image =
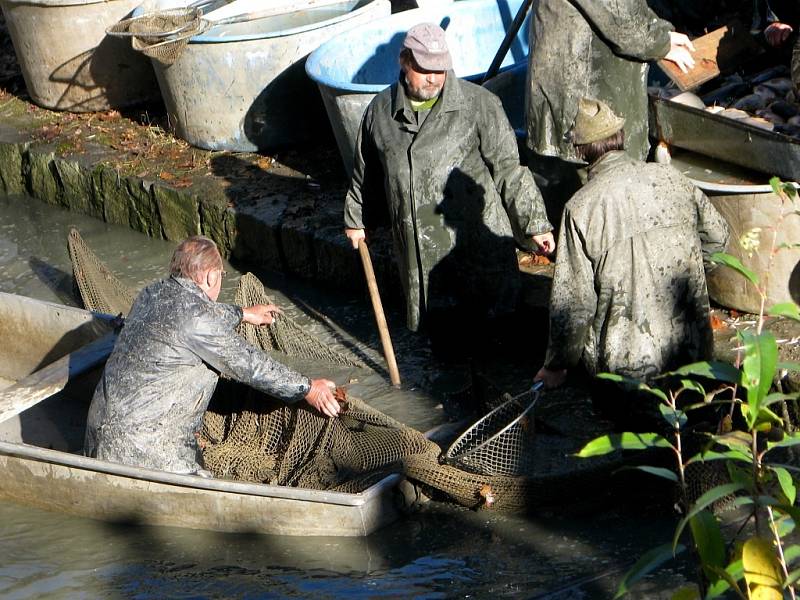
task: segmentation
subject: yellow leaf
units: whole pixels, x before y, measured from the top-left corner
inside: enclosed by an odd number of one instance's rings
[[[783,595],[779,588],[765,586],[755,586],[750,593],[750,600],[783,600]]]
[[[742,558],[744,570],[744,576],[749,588],[755,592],[763,586],[780,589],[781,585],[780,566],[773,546],[771,542],[762,538],[754,537],[746,541],[742,550]],[[760,596],[765,600],[772,597],[768,595]],[[782,597],[779,593],[778,598]]]

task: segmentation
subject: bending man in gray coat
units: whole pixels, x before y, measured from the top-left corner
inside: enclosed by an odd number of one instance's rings
[[[180,473],[195,473],[202,470],[195,436],[221,373],[289,403],[303,401],[330,417],[336,417],[340,408],[332,394],[333,383],[323,379],[311,380],[276,361],[244,340],[234,330],[242,321],[259,326],[271,324],[279,311],[275,305],[256,305],[244,308],[216,302],[224,273],[222,259],[213,241],[200,235],[183,240],[175,251],[170,264],[170,276],[145,288],[136,298],[95,392],[88,414],[85,449],[87,455],[114,462]]]
[[[407,326],[415,332],[421,325],[431,334],[431,326],[447,318],[454,324],[441,335],[451,341],[460,333],[475,327],[476,322],[510,313],[516,305],[519,272],[515,247],[551,253],[555,244],[541,197],[530,172],[520,164],[515,136],[498,98],[483,88],[456,78],[442,28],[426,22],[408,30],[400,56],[401,79],[376,96],[367,109],[358,135],[353,176],[345,203],[345,233],[356,249],[365,229],[381,223],[377,215],[388,216],[407,306]],[[459,307],[466,313],[457,319],[451,317]]]
[[[705,195],[672,166],[635,161],[623,151],[624,140],[623,119],[613,114],[608,106],[596,100],[581,100],[572,136],[578,153],[589,165],[589,182],[570,199],[564,210],[550,304],[550,336],[545,364],[535,377],[551,388],[562,384],[568,372],[581,364],[589,374],[609,372],[645,380],[664,371],[711,357],[712,341],[704,263],[711,253],[724,251],[729,235],[727,224]]]

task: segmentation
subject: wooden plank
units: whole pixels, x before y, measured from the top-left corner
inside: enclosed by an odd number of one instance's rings
[[[691,41],[696,49],[692,55],[695,60],[695,66],[687,73],[683,73],[675,63],[663,59],[657,62],[659,66],[671,80],[675,82],[682,91],[691,90],[723,73],[735,69],[741,60],[763,51],[751,35],[748,29],[739,23],[734,22]]]
[[[72,378],[91,369],[105,361],[113,349],[117,336],[116,332],[111,332],[42,368],[0,392],[0,423],[20,413],[41,401],[63,390]]]

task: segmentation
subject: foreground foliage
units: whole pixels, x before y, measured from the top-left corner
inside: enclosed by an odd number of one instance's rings
[[[672,540],[643,555],[622,580],[615,597],[624,596],[635,582],[689,547],[698,564],[699,584],[677,591],[674,600],[709,599],[734,596],[747,600],[778,600],[796,597],[796,585],[800,577],[800,546],[786,541],[800,520],[800,509],[796,507],[799,467],[781,462],[782,449],[800,445],[800,433],[793,433],[787,403],[794,403],[799,395],[784,393],[780,384],[788,371],[800,371],[799,364],[778,362],[778,340],[764,328],[765,314],[800,321],[800,311],[793,301],[766,309],[769,269],[763,281],[737,258],[727,254],[715,254],[711,259],[736,270],[754,286],[761,298],[761,308],[755,331],[738,331],[737,359],[734,364],[711,361],[695,363],[663,375],[659,382],[679,382],[675,385],[651,385],[610,374],[600,376],[656,396],[665,425],[663,433],[625,433],[603,436],[590,441],[578,454],[583,457],[599,456],[615,450],[668,449],[674,458],[674,469],[651,466],[635,467],[653,476],[666,479],[678,485],[681,515]],[[698,498],[691,500],[685,472],[693,463],[709,463],[722,461],[731,482],[709,488]],[[784,205],[780,219],[769,230],[769,266],[778,251],[800,244],[780,245],[775,240],[786,216],[800,214],[795,207],[797,189],[774,178],[769,183]],[[712,407],[719,418],[716,432],[708,432],[701,450],[689,457],[685,449],[688,434],[697,435],[690,423],[693,412]],[[726,539],[712,508],[720,501],[743,510],[746,519],[732,539]],[[759,251],[762,231],[754,228],[739,240],[745,252]]]

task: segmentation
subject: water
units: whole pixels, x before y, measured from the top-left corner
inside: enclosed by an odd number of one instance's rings
[[[490,597],[571,599],[610,598],[623,573],[644,551],[668,540],[674,523],[663,507],[620,512],[609,509],[602,489],[597,491],[597,509],[584,509],[584,514],[544,513],[533,519],[470,511],[435,503],[364,539],[257,536],[110,524],[47,512],[0,502],[0,599],[47,598],[481,598]],[[139,287],[162,275],[175,244],[153,240],[130,231],[24,199],[0,198],[0,290],[75,305],[65,238],[70,225],[77,225],[85,239],[128,286]],[[430,391],[430,356],[424,341],[402,329],[402,315],[390,310],[388,315],[405,384],[402,392],[387,385],[385,373],[349,369],[319,372],[343,383],[358,377],[351,390],[393,416],[423,430],[442,421],[442,412]],[[343,295],[264,272],[259,274],[291,316],[331,342],[356,346],[374,365],[382,365],[368,301],[361,295]],[[686,580],[682,571],[666,571],[636,587],[636,598],[666,598]],[[220,300],[231,300],[237,277],[232,267]],[[576,498],[591,507],[596,498]]]

